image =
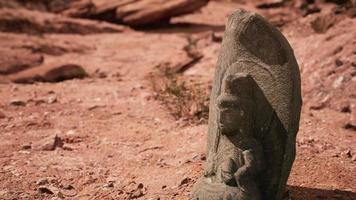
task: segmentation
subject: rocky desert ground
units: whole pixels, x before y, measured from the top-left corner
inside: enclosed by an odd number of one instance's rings
[[[0,0],[0,199],[189,199],[189,193],[193,184],[201,174],[204,166],[209,95],[225,23],[229,14],[238,9],[245,9],[262,15],[281,30],[293,47],[301,71],[303,102],[300,130],[297,139],[297,156],[288,183],[285,199],[298,200],[334,199],[343,200],[356,200],[356,3],[352,0],[210,0],[73,0]]]

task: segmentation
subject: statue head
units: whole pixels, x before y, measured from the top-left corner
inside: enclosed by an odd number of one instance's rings
[[[229,135],[234,134],[241,134],[241,136],[252,136],[253,132],[255,109],[256,108],[254,100],[254,89],[253,80],[251,76],[247,74],[240,73],[238,74],[230,75],[226,77],[223,81],[222,90],[217,100],[217,104],[219,112],[218,115],[218,126],[220,130],[223,134]]]

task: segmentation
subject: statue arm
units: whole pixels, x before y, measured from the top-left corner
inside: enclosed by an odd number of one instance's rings
[[[237,184],[239,184],[243,181],[249,180],[251,176],[254,176],[261,171],[263,166],[262,157],[262,153],[260,145],[256,145],[256,147],[252,149],[250,149],[243,151],[243,153],[244,165],[238,169],[234,175],[236,180]]]

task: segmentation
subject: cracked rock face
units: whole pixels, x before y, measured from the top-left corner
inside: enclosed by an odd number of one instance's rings
[[[300,76],[299,69],[293,51],[288,42],[280,32],[259,15],[240,10],[232,14],[228,20],[216,69],[210,104],[208,141],[207,150],[207,162],[203,177],[199,179],[193,189],[192,197],[199,200],[220,199],[258,200],[262,199],[279,200],[283,197],[286,183],[295,157],[295,141],[299,126],[300,111],[302,103],[301,99]]]

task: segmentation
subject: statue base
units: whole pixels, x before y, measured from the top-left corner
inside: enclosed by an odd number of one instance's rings
[[[198,179],[194,186],[192,190],[191,197],[192,200],[240,200],[240,194],[239,196],[240,191],[238,187],[235,187],[229,186],[223,183],[213,183],[210,178],[202,177]]]

